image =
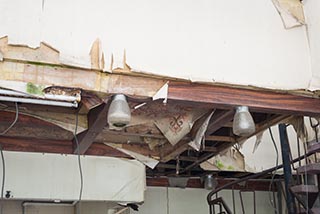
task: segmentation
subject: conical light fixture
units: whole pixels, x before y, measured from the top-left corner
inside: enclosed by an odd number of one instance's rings
[[[233,132],[235,135],[242,136],[248,136],[254,133],[255,131],[255,124],[253,119],[249,111],[249,108],[246,106],[240,106],[236,108],[236,112],[234,116],[233,125]]]
[[[126,99],[125,95],[121,94],[118,94],[114,96],[109,108],[108,113],[108,123],[110,128],[119,129],[121,129],[129,124],[131,119],[131,114],[129,106]]]

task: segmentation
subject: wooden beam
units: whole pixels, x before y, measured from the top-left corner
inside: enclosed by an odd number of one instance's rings
[[[188,161],[193,162],[198,160],[198,157],[190,156],[179,156],[179,160],[182,161]]]
[[[270,127],[275,125],[284,120],[292,116],[284,115],[274,115],[272,116],[258,124],[256,124],[256,131],[252,134],[246,137],[240,137],[236,139],[238,143],[239,142],[242,142],[251,137],[260,133],[264,131]]]
[[[92,109],[88,114],[88,129],[85,131],[77,135],[77,139],[79,144],[79,153],[81,154],[85,154],[85,153],[94,141],[97,136],[103,129],[106,125],[107,119],[107,112],[110,104],[104,103]],[[74,153],[77,153],[77,146],[76,139],[73,139],[74,145]]]
[[[224,126],[224,125],[232,120],[234,116],[234,111],[233,109],[231,110],[217,110],[213,115],[208,126],[207,130],[205,135],[208,136],[212,134],[219,129]]]
[[[162,147],[160,147],[160,161],[162,162],[166,162],[172,159],[174,159],[189,148],[189,147],[188,143],[191,141],[184,141],[182,140],[173,146],[169,143],[168,143]]]
[[[238,184],[233,186],[234,191],[235,190],[247,190],[252,191],[253,189],[257,191],[269,191],[270,184],[270,180],[263,179],[261,180],[257,179],[255,180],[249,180],[243,185]],[[168,178],[166,177],[148,177],[147,180],[147,186],[166,187],[170,186],[169,185]],[[190,178],[187,183],[187,187],[190,188],[204,188],[204,184],[201,180],[200,178]],[[228,178],[224,179],[225,178],[217,178],[217,184],[218,182],[217,188],[222,186],[230,182],[232,182],[236,180],[237,179],[232,179]],[[273,191],[277,191],[274,185],[272,188]],[[231,187],[227,189],[232,189],[232,187]]]
[[[210,136],[206,136],[205,139],[207,141],[215,141],[224,142],[235,143],[236,141],[237,140],[233,137],[227,136],[217,136],[214,135]]]
[[[218,151],[217,148],[218,147],[212,146],[205,146],[204,150],[203,151],[216,153]]]
[[[168,99],[193,102],[213,107],[222,108],[227,108],[232,109],[237,106],[249,106],[251,110],[258,112],[265,112],[279,114],[292,114],[314,116],[320,115],[320,99],[302,96],[299,96],[287,93],[268,90],[256,90],[216,85],[171,81],[169,85]]]
[[[68,154],[73,154],[73,148],[72,144],[73,144],[71,140],[56,140],[40,139],[28,138],[24,137],[22,138],[10,137],[6,137],[0,136],[0,143],[4,150],[10,151],[29,152],[51,153]],[[131,158],[131,157],[123,153],[118,150],[100,143],[93,143],[89,149],[87,150],[86,155],[102,156],[106,156],[124,158]]]

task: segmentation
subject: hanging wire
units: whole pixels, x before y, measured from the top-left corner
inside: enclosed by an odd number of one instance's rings
[[[83,188],[83,175],[81,162],[80,151],[79,142],[77,137],[78,121],[78,111],[76,114],[76,123],[74,133],[74,137],[77,147],[77,151],[78,163],[80,178],[80,189],[79,194],[78,205],[77,214],[81,214],[81,204]]]
[[[276,207],[276,205],[272,199],[271,196],[271,191],[274,181],[274,179],[276,175],[276,170],[275,170],[272,176],[272,177],[269,187],[269,201],[271,205],[274,208],[275,214],[279,213],[278,212],[278,211]],[[276,153],[276,168],[278,168],[279,164],[279,154],[277,146],[271,129],[269,126],[269,131],[271,139],[273,143],[274,148]]]
[[[5,160],[2,146],[0,143],[0,151],[2,163],[2,177],[1,190],[1,194],[0,199],[1,197],[0,208],[0,214],[4,213],[3,212],[3,203],[4,193],[5,181],[6,173],[5,164]],[[19,110],[18,105],[19,104],[15,103],[15,118],[13,122],[11,123],[9,127],[0,133],[0,136],[4,135],[17,123],[19,115]]]
[[[5,135],[16,123],[18,119],[19,113],[18,105],[19,104],[15,103],[15,110],[16,108],[15,113],[15,118],[14,120],[9,127],[2,132],[1,131],[0,136]]]
[[[303,142],[304,148],[304,159],[306,163],[304,164],[308,164],[309,162],[306,154],[307,154],[306,142]],[[309,199],[308,192],[306,192],[306,210],[307,212],[305,213],[309,213]],[[306,167],[304,167],[304,181],[307,185],[308,180],[308,176],[306,171]]]

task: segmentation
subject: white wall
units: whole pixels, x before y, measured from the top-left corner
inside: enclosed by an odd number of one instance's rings
[[[6,165],[6,180],[4,190],[11,191],[11,199],[46,200],[77,200],[79,196],[80,184],[80,179],[77,156],[73,155],[47,154],[18,152],[4,152],[4,156]],[[145,178],[145,166],[136,160],[131,160],[107,157],[82,156],[81,159],[83,175],[83,190],[82,199],[90,201],[125,201],[139,202],[144,200]],[[2,167],[0,164],[0,177],[2,177]]]
[[[254,1],[250,0],[234,1],[206,0],[199,1],[191,0],[140,0],[136,1],[124,0],[94,0],[90,1],[82,0],[31,0],[22,1],[16,0],[0,0],[0,36],[8,35],[11,43],[28,45],[34,47],[38,46],[40,41],[44,41],[61,51],[61,55],[68,56],[72,60],[88,65],[88,55],[92,43],[97,37],[101,39],[106,58],[106,69],[109,68],[112,53],[116,59],[114,67],[122,66],[123,50],[127,52],[127,62],[134,70],[145,71],[165,75],[197,80],[224,82],[265,87],[287,89],[308,88],[312,76],[305,28],[300,27],[285,31],[280,17],[273,5],[271,0],[264,0]]]
[[[209,208],[207,204],[206,198],[209,191],[202,189],[182,189],[174,188],[152,187],[148,187],[146,194],[146,198],[145,203],[141,206],[139,212],[132,211],[131,214],[196,214],[204,214],[209,212]],[[269,197],[268,192],[262,192],[258,191],[256,194],[257,210],[259,214],[269,214],[272,207],[269,202]],[[252,194],[244,193],[244,202],[247,213],[253,213],[253,201]],[[222,196],[232,211],[232,193],[229,189],[221,192],[220,196]],[[235,191],[236,205],[236,210],[240,213],[241,208],[239,195],[238,191]]]
[[[313,77],[311,84],[311,89],[315,88],[319,89],[320,83],[320,39],[319,41],[320,35],[320,1],[318,0],[306,0],[305,2],[304,0],[305,8],[305,12],[306,18],[308,25],[308,33],[311,57],[311,66]]]
[[[206,197],[209,191],[202,189],[185,189],[156,187],[148,187],[146,194],[146,199],[143,205],[140,207],[138,212],[131,210],[131,214],[206,214],[210,211],[206,201]],[[104,202],[83,202],[81,207],[82,207],[81,213],[86,214],[107,214],[108,210],[116,206],[116,203]],[[31,206],[26,208],[26,214],[51,214],[55,213],[64,214],[74,214],[74,207],[63,207]],[[269,202],[269,192],[256,192],[257,212],[260,214],[270,214],[272,209]],[[13,214],[22,213],[21,201],[6,201],[4,204],[4,208],[3,212],[7,214]],[[253,201],[252,194],[248,193],[244,193],[243,197],[246,210],[246,213],[250,214],[253,213]],[[229,190],[225,190],[218,194],[224,198],[224,199],[232,211],[232,192]],[[236,205],[236,209],[237,213],[241,213],[241,206],[238,191],[235,191]]]
[[[23,214],[75,214],[75,207],[71,206],[61,206],[57,205],[53,206],[47,206],[41,205],[41,206],[34,204],[35,205],[31,205],[25,206],[25,213]],[[110,210],[119,206],[115,203],[109,202],[82,202],[81,207],[81,213],[86,214],[107,214],[109,209]],[[22,205],[23,201],[11,200],[9,201],[5,201],[3,204],[3,213],[8,214],[21,214],[23,213],[22,209]],[[122,213],[126,214],[127,212]]]

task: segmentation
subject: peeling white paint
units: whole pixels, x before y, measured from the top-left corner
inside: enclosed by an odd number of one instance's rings
[[[288,31],[283,28],[282,21],[270,0],[250,1],[252,0],[234,1],[205,0],[198,2],[192,0],[160,1],[140,0],[136,1],[122,0],[93,1],[79,0],[64,1],[60,0],[47,0],[43,9],[41,0],[32,1],[0,0],[0,15],[1,23],[0,36],[8,35],[10,44],[22,44],[37,48],[42,40],[59,50],[65,63],[90,67],[90,58],[89,54],[92,42],[97,38],[101,38],[101,49],[104,53],[106,70],[124,66],[124,50],[126,50],[126,63],[134,70],[175,77],[208,82],[212,81],[280,89],[307,89],[312,76],[309,63],[309,55],[305,28],[296,28]]]

